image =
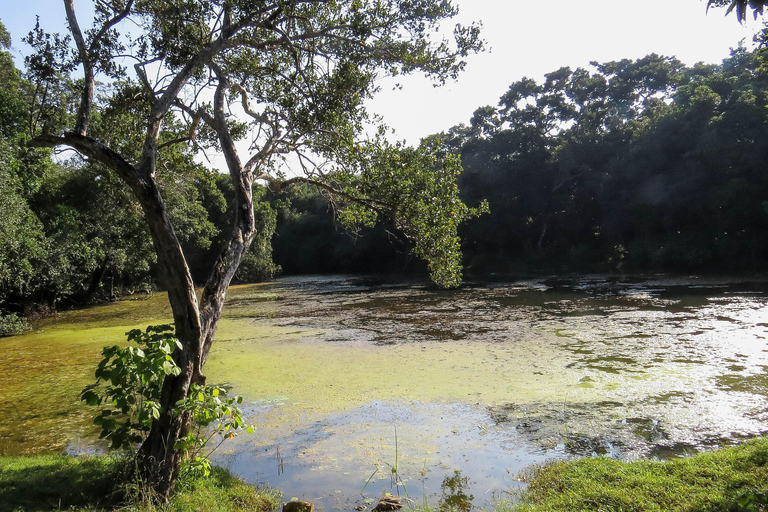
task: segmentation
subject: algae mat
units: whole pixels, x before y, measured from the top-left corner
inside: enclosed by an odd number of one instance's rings
[[[325,509],[361,506],[382,490],[432,496],[449,504],[462,497],[476,504],[488,503],[494,490],[515,488],[517,473],[528,464],[551,457],[600,453],[625,458],[647,455],[667,457],[765,432],[768,355],[766,351],[768,287],[761,279],[619,278],[605,276],[470,283],[455,291],[436,291],[419,282],[390,282],[347,276],[286,278],[271,284],[233,287],[206,371],[210,382],[230,382],[246,399],[246,413],[258,432],[224,444],[214,458],[255,483],[271,483],[292,496],[315,499]],[[128,329],[169,321],[166,296],[158,295],[65,314],[37,325],[32,333],[0,340],[4,356],[0,378],[0,452],[4,454],[92,450],[93,431],[85,408],[77,402],[77,393],[90,379],[102,346],[122,342]]]

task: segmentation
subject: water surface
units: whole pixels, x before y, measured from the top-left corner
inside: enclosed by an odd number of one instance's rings
[[[527,465],[554,457],[600,454],[627,459],[643,456],[666,458],[734,442],[768,431],[768,346],[768,283],[765,279],[645,278],[596,276],[470,283],[455,291],[437,291],[419,282],[392,282],[343,276],[287,278],[268,284],[233,288],[206,371],[210,382],[230,382],[247,400],[246,414],[258,433],[224,444],[213,458],[253,483],[276,485],[290,497],[309,499],[325,510],[360,508],[386,491],[461,507],[488,504],[496,494],[517,488],[519,474]],[[161,295],[63,315],[27,335],[0,340],[0,350],[9,355],[1,378],[0,449],[3,453],[33,452],[58,447],[85,450],[93,434],[83,407],[76,403],[76,390],[87,381],[103,344],[118,342],[129,328],[167,320],[168,310]]]

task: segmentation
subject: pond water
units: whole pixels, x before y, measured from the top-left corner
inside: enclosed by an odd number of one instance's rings
[[[591,276],[469,282],[457,291],[437,291],[420,282],[392,282],[349,276],[284,278],[273,283],[232,288],[218,336],[206,368],[209,382],[229,382],[246,400],[246,416],[258,430],[223,444],[212,458],[252,483],[276,486],[286,495],[314,502],[325,510],[363,508],[387,491],[468,511],[518,488],[524,468],[551,458],[600,454],[625,459],[643,456],[668,458],[728,444],[768,431],[768,279]],[[93,428],[89,426],[87,410],[76,401],[77,391],[88,381],[102,345],[120,342],[129,328],[167,321],[169,314],[164,295],[63,314],[25,335],[0,340],[4,360],[0,380],[0,454],[32,453],[54,449],[76,452],[92,450]]]

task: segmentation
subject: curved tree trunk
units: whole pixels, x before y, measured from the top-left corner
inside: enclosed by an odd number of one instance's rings
[[[142,444],[137,455],[138,468],[143,481],[147,483],[161,501],[166,503],[178,477],[180,468],[183,461],[183,454],[178,450],[172,449],[176,441],[185,435],[189,424],[189,419],[186,414],[177,416],[171,413],[172,407],[177,401],[185,399],[191,382],[191,375],[188,371],[173,379],[167,379],[163,387],[161,402],[163,410],[159,419],[154,421],[149,435]]]
[[[252,175],[242,169],[230,139],[226,141],[230,173],[236,188],[236,214],[235,225],[229,241],[221,251],[205,286],[199,302],[197,297],[193,281],[181,247],[166,211],[152,173],[147,166],[136,168],[94,139],[69,131],[62,136],[42,135],[35,139],[34,144],[41,146],[67,145],[111,168],[131,187],[142,207],[157,256],[163,282],[172,309],[176,335],[183,348],[172,354],[181,371],[178,376],[165,378],[160,400],[161,414],[153,423],[150,433],[136,456],[142,478],[162,501],[166,501],[178,476],[183,454],[174,448],[176,441],[187,433],[189,417],[173,413],[178,401],[185,399],[192,384],[206,384],[202,369],[209,352],[221,315],[228,286],[255,234],[255,218],[253,212]],[[149,154],[157,150],[150,142],[145,149]],[[145,159],[150,168],[154,161],[151,155]]]
[[[193,282],[180,245],[166,216],[158,192],[150,187],[148,196],[142,202],[163,273],[173,313],[177,339],[181,342],[183,349],[172,354],[181,371],[178,376],[166,378],[160,397],[161,417],[154,421],[149,435],[140,448],[137,457],[142,476],[162,501],[166,501],[178,476],[184,454],[174,448],[176,441],[187,434],[190,419],[187,414],[174,414],[176,403],[187,398],[191,384],[205,385],[205,377],[202,371],[220,319],[228,286],[243,256],[255,235],[255,224],[250,181],[234,175],[237,186],[237,217],[230,241],[222,250],[198,302]]]
[[[177,478],[182,456],[173,446],[187,432],[189,417],[173,414],[177,402],[186,398],[192,384],[205,384],[203,369],[217,329],[229,284],[255,234],[252,188],[255,177],[268,179],[279,187],[293,181],[268,175],[275,158],[294,151],[334,153],[332,138],[338,136],[338,156],[343,160],[357,153],[347,146],[367,116],[360,100],[375,90],[373,68],[407,72],[419,70],[439,80],[455,75],[465,64],[457,57],[483,47],[474,28],[456,35],[457,49],[437,47],[422,62],[407,58],[413,50],[430,47],[425,28],[454,15],[450,1],[425,0],[423,9],[404,8],[397,1],[365,22],[363,30],[351,22],[356,6],[325,6],[323,0],[292,2],[222,2],[198,16],[193,8],[189,10],[193,26],[207,27],[205,38],[176,33],[168,21],[178,13],[158,1],[97,2],[97,14],[90,29],[83,33],[78,24],[74,0],[64,0],[68,26],[78,53],[72,63],[83,67],[83,84],[79,87],[79,103],[71,131],[55,134],[39,133],[30,144],[44,147],[67,146],[110,169],[129,186],[142,208],[157,255],[163,287],[167,290],[177,337],[182,347],[172,354],[181,371],[178,376],[165,378],[161,392],[161,412],[137,455],[145,481],[165,501]],[[234,228],[198,298],[185,257],[164,206],[155,178],[161,151],[166,147],[194,140],[198,122],[206,124],[206,140],[213,131],[235,189]],[[93,126],[109,131],[109,123],[92,123],[92,113],[112,105],[110,98],[94,101],[97,73],[120,77],[125,58],[134,59],[132,82],[143,90],[127,98],[134,121],[145,123],[142,147],[119,154],[108,146],[109,132],[97,140],[89,136]],[[351,195],[328,182],[320,168],[303,179],[378,212],[395,212],[394,205],[384,198]],[[254,129],[249,159],[241,163],[233,139],[244,135],[236,118],[238,111],[249,117],[248,125]],[[146,39],[136,39],[129,49],[123,48],[117,24],[132,19]],[[260,83],[261,78],[285,88],[258,92],[260,108],[251,110],[245,85]],[[188,125],[188,136],[170,139],[162,136],[163,121],[174,117]],[[68,56],[66,65],[50,65],[64,76],[71,72]],[[241,95],[241,106],[230,110],[235,91]],[[407,38],[400,38],[403,28],[418,26]],[[252,57],[262,54],[273,63],[267,66]],[[304,108],[318,111],[318,116],[300,115]],[[359,63],[360,73],[344,70]],[[208,90],[215,88],[213,102],[208,101]],[[42,53],[47,67],[50,49]],[[148,76],[148,70],[158,70],[155,77]]]

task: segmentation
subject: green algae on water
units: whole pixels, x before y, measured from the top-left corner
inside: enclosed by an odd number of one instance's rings
[[[80,403],[78,397],[83,387],[94,380],[93,374],[103,346],[125,343],[125,333],[132,328],[143,328],[150,324],[169,322],[170,312],[165,294],[155,294],[142,300],[129,300],[78,310],[62,312],[55,317],[38,322],[32,331],[22,335],[0,338],[0,350],[3,354],[2,370],[0,374],[0,455],[59,453],[69,447],[73,450],[88,449],[99,430],[92,426],[93,410]]]

